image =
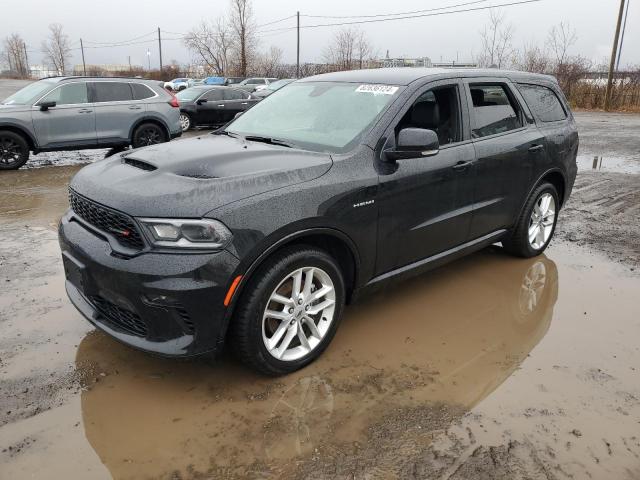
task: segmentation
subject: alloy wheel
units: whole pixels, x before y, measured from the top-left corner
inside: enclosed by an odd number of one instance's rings
[[[530,244],[533,249],[538,250],[542,249],[548,241],[552,232],[555,220],[556,210],[556,206],[554,198],[550,193],[543,193],[536,201],[530,218],[528,232],[528,239]]]
[[[180,122],[181,128],[183,132],[189,130],[191,121],[189,116],[185,114],[180,114]]]
[[[262,334],[264,345],[272,356],[281,361],[294,361],[307,355],[319,345],[327,333],[334,319],[336,300],[336,292],[330,276],[319,267],[303,267],[292,272],[282,279],[269,298],[262,318]]]
[[[21,146],[10,138],[0,137],[0,163],[8,165],[20,161],[22,155]]]

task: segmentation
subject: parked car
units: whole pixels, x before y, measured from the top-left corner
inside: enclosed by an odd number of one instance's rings
[[[225,78],[223,77],[215,76],[211,76],[205,78],[203,83],[206,85],[224,85],[225,83]]]
[[[181,135],[178,101],[157,82],[138,79],[86,77],[56,77],[38,81],[28,85],[0,103],[0,170],[16,169],[26,163],[31,152],[103,148],[131,146],[135,148],[164,142]]]
[[[189,78],[177,78],[165,83],[164,88],[177,92],[178,92],[190,87],[194,85],[194,80]]]
[[[282,79],[271,83],[265,88],[254,92],[253,96],[260,99],[264,98],[268,96],[272,93],[287,85],[296,79]]]
[[[176,95],[180,103],[180,123],[183,132],[195,127],[223,125],[233,119],[238,113],[246,110],[259,101],[246,91],[231,87],[217,86],[197,86],[180,92]]]
[[[249,92],[253,92],[267,87],[269,84],[278,80],[277,78],[247,78],[235,86],[238,88],[240,88]]]
[[[242,82],[245,78],[246,77],[225,77],[225,81],[224,84],[228,86],[234,85],[234,86]]]
[[[496,70],[407,68],[366,70],[331,73],[298,80],[212,134],[124,154],[84,167],[70,182],[71,209],[62,217],[59,233],[70,301],[97,327],[131,346],[165,355],[185,356],[218,351],[226,340],[247,364],[267,374],[283,374],[303,367],[322,354],[338,329],[345,304],[372,290],[425,271],[500,241],[506,252],[526,258],[542,254],[553,236],[558,212],[568,199],[576,177],[577,125],[556,80],[549,76]]]

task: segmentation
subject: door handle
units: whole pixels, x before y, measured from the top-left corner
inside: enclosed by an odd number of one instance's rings
[[[217,105],[217,107],[225,107],[225,105],[223,104],[219,104],[221,105]]]
[[[541,144],[535,144],[531,146],[528,149],[529,152],[536,152],[541,150],[545,147]]]
[[[131,110],[139,110],[142,108],[139,106],[129,106],[128,108]]]
[[[91,113],[94,111],[90,109],[81,109],[77,112],[82,114],[87,113]]]
[[[470,166],[471,166],[473,162],[471,161],[458,161],[452,168],[455,170],[459,171],[464,170]]]
[[[242,102],[241,105],[248,105],[248,102]]]

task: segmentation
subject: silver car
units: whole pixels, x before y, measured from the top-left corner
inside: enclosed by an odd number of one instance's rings
[[[17,92],[0,103],[0,170],[16,169],[25,164],[32,152],[101,148],[124,147],[131,145],[135,148],[165,142],[181,135],[179,101],[161,86],[160,82],[125,78],[69,77],[55,77],[34,82]]]

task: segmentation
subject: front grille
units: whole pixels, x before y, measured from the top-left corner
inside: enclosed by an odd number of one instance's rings
[[[69,202],[73,211],[84,220],[100,230],[114,235],[119,243],[125,247],[135,250],[140,250],[144,247],[144,243],[136,225],[131,218],[124,214],[103,206],[80,195],[70,189],[69,192]]]
[[[108,322],[118,329],[130,334],[142,337],[147,337],[147,326],[136,313],[130,311],[112,303],[100,296],[90,296],[89,299],[99,313],[103,315]]]

